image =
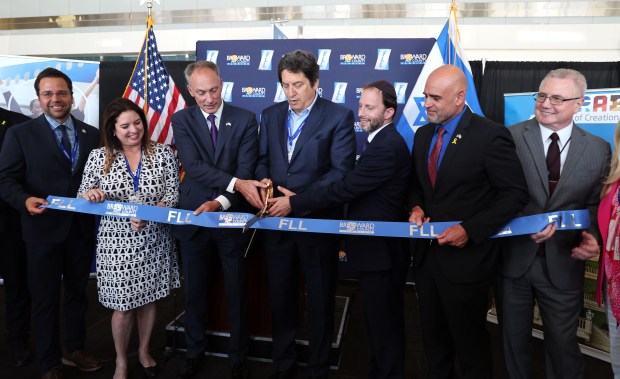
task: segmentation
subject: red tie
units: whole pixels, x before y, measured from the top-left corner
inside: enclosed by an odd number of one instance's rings
[[[443,136],[447,131],[441,126],[437,129],[437,138],[429,159],[428,166],[428,172],[432,187],[434,188],[437,176],[437,170],[440,153],[442,148]]]

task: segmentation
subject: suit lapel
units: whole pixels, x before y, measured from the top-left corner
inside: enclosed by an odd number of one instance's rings
[[[2,124],[1,122],[4,120],[0,120],[0,147],[0,149],[4,140],[4,137],[8,128],[8,125],[6,124]]]
[[[291,159],[291,163],[299,155],[299,151],[302,149],[304,144],[313,136],[314,136],[316,131],[320,126],[324,117],[324,110],[322,106],[322,100],[319,95],[313,107],[305,121],[303,127],[297,140],[295,146]],[[288,130],[284,131],[288,134]]]
[[[232,133],[232,129],[234,125],[233,118],[233,113],[231,107],[224,103],[218,131],[217,145],[215,151],[215,158],[214,162],[216,162],[218,159],[228,138],[229,138]]]
[[[283,161],[288,162],[287,139],[288,130],[287,132],[288,107],[288,103],[289,102],[285,101],[280,104],[280,111],[274,113],[274,120],[272,121],[275,126],[274,130],[276,133],[280,143],[280,149],[282,156]]]
[[[42,148],[52,152],[56,159],[69,171],[71,171],[71,167],[70,164],[60,148],[57,141],[56,136],[50,125],[44,115],[42,115],[35,119],[37,128],[41,130],[36,133],[41,135],[44,145]]]
[[[533,162],[541,182],[541,186],[545,191],[548,197],[549,193],[548,172],[546,164],[546,154],[543,143],[539,125],[536,119],[530,119],[525,126],[523,136],[526,145],[533,160]]]
[[[560,188],[566,185],[568,178],[572,178],[572,172],[580,161],[586,147],[586,142],[583,131],[574,124],[571,134],[570,141],[570,146],[566,147],[568,148],[567,156],[562,169],[554,194],[558,193]]]
[[[366,155],[369,150],[374,146],[381,145],[385,139],[391,132],[396,131],[393,123],[388,124],[375,135],[371,143],[368,144],[367,150],[362,151],[356,163],[359,164],[363,159]]]
[[[428,173],[428,156],[431,142],[434,132],[434,125],[430,125],[428,126],[419,128],[415,133],[420,136],[415,139],[416,144],[414,144],[412,155],[416,156],[415,153],[419,148],[423,153],[419,160],[420,162],[417,163],[419,171],[423,173],[423,177],[424,179],[423,184],[431,193],[433,190],[430,181]],[[420,142],[420,146],[416,145]]]
[[[83,167],[87,161],[89,153],[87,140],[88,136],[88,131],[81,122],[78,122],[74,117],[73,121],[74,125],[77,131],[77,140],[79,152],[78,162],[76,164],[75,168]],[[73,173],[80,171],[76,169]]]
[[[200,108],[197,105],[192,113],[193,122],[189,122],[190,130],[193,135],[195,140],[199,142],[203,146],[203,150],[206,151],[212,161],[216,160],[215,159],[215,151],[211,139],[209,131],[209,126]]]
[[[435,186],[435,191],[439,186],[443,176],[446,176],[452,161],[456,154],[462,144],[460,141],[467,138],[467,132],[471,119],[472,114],[470,110],[466,109],[452,135],[450,140],[443,140],[443,144],[448,144],[445,152],[437,172],[437,176]],[[428,166],[427,168],[427,174],[428,172]]]

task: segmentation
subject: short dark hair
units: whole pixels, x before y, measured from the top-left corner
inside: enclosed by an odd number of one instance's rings
[[[383,104],[386,108],[393,108],[395,113],[397,110],[397,99],[395,90],[394,86],[390,83],[384,80],[380,80],[365,85],[361,88],[364,90],[368,88],[375,88],[381,91],[382,95],[382,100]]]
[[[319,78],[319,66],[315,57],[312,53],[302,50],[294,50],[294,51],[286,53],[281,59],[278,65],[278,78],[281,83],[282,81],[282,72],[285,70],[295,73],[302,72],[313,87]]]
[[[48,67],[39,73],[34,83],[34,88],[37,95],[39,95],[39,89],[40,81],[45,78],[60,78],[65,80],[71,93],[73,92],[72,87],[72,82],[70,78],[66,74],[61,71],[54,68]]]

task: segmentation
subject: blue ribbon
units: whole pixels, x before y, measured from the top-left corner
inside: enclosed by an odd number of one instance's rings
[[[174,225],[193,225],[214,228],[242,228],[253,215],[248,213],[226,212],[211,212],[194,215],[192,211],[163,207],[112,201],[107,200],[101,203],[92,203],[85,199],[48,196],[46,208],[58,210],[92,214],[96,215],[126,218],[133,217],[144,220]],[[314,219],[281,217],[266,217],[257,221],[252,227],[267,230],[372,236],[415,238],[431,239],[459,221],[425,223],[420,227],[408,222],[388,222]],[[559,230],[580,230],[590,227],[589,211],[585,210],[566,210],[515,218],[490,238],[495,238],[537,233],[551,223],[556,223]]]

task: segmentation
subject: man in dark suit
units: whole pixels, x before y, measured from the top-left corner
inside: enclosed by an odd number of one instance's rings
[[[382,80],[363,86],[358,113],[362,129],[369,133],[365,148],[352,171],[341,181],[296,195],[282,187],[277,188],[289,197],[273,199],[270,214],[277,215],[281,207],[290,205],[293,212],[304,217],[318,211],[348,203],[346,218],[350,220],[389,221],[405,221],[407,217],[406,198],[411,166],[411,161],[408,147],[392,122],[397,106],[396,94],[392,84]],[[405,378],[405,339],[403,294],[409,262],[408,246],[405,239],[398,238],[354,236],[349,234],[346,238],[346,249],[352,269],[358,273],[363,299],[365,317],[371,350],[370,378]]]
[[[352,111],[333,103],[318,96],[319,67],[314,56],[309,52],[298,50],[285,54],[278,64],[278,76],[287,100],[263,110],[261,120],[259,142],[259,159],[255,175],[265,183],[269,177],[275,186],[282,186],[295,192],[310,191],[342,180],[346,174],[353,169],[355,158],[354,118]],[[302,268],[307,290],[307,314],[309,344],[307,370],[310,377],[325,377],[329,369],[329,353],[332,342],[338,255],[340,240],[339,236],[273,231],[265,231],[265,237],[272,320],[274,372],[272,378],[292,378],[296,370],[295,339],[298,323],[299,264]],[[341,206],[313,213],[312,218],[331,219],[341,219],[344,213]],[[290,209],[282,211],[279,215],[284,216],[290,213]]]
[[[262,203],[254,185],[257,181],[243,180],[253,178],[258,152],[258,131],[255,115],[251,112],[222,102],[222,82],[217,65],[207,61],[198,61],[187,66],[185,73],[190,95],[195,98],[197,104],[173,114],[172,124],[178,155],[185,173],[180,189],[179,207],[183,209],[196,209],[195,214],[225,210],[236,212],[244,211],[248,208],[244,198],[246,187],[254,196],[253,205],[260,208]],[[248,374],[246,361],[249,339],[247,282],[246,277],[245,244],[240,229],[201,228],[196,226],[174,226],[173,233],[180,241],[180,246],[185,284],[185,330],[187,349],[186,361],[178,377],[188,378],[198,372],[205,359],[205,336],[207,313],[207,287],[210,265],[214,254],[218,254],[222,264],[228,308],[230,331],[229,357],[232,364],[231,378],[245,378]]]
[[[464,73],[454,65],[444,65],[432,72],[424,88],[426,114],[430,123],[418,129],[415,135],[413,154],[413,174],[410,191],[411,215],[409,221],[420,225],[424,222],[461,221],[430,240],[416,240],[414,254],[414,272],[423,332],[423,341],[431,378],[454,378],[492,378],[492,361],[490,341],[486,327],[489,289],[496,277],[500,251],[500,240],[487,238],[495,233],[521,210],[527,201],[527,187],[511,136],[506,128],[472,113],[465,103],[467,84]]]
[[[583,103],[587,84],[584,76],[575,70],[559,69],[551,71],[542,81],[536,96],[535,118],[510,126],[520,160],[526,174],[530,200],[521,214],[529,215],[561,210],[588,209],[590,213],[590,228],[586,231],[556,231],[557,223],[551,223],[543,230],[530,236],[520,236],[507,239],[503,255],[502,285],[503,289],[503,336],[506,365],[510,378],[531,378],[531,333],[535,299],[538,305],[543,322],[547,378],[583,378],[584,364],[577,340],[578,318],[583,306],[584,261],[598,255],[600,237],[597,226],[597,210],[602,183],[608,174],[611,156],[609,143],[579,128],[573,121],[573,115],[578,113]]]
[[[102,364],[96,359],[84,352],[85,334],[85,316],[87,302],[85,290],[89,275],[95,239],[94,216],[70,212],[48,211],[40,206],[48,204],[45,199],[48,195],[75,197],[80,183],[84,166],[90,151],[98,145],[101,136],[97,129],[69,116],[73,101],[71,80],[64,73],[48,67],[37,76],[34,86],[44,112],[42,116],[12,128],[8,130],[0,156],[0,194],[4,200],[21,214],[22,237],[26,243],[28,267],[28,282],[32,300],[32,317],[38,367],[44,373],[43,378],[57,378],[63,376],[58,368],[61,362],[84,371],[96,371]],[[59,340],[59,306],[61,283],[64,288],[65,344],[62,355]]]
[[[4,280],[5,298],[5,318],[8,335],[7,341],[16,366],[23,366],[30,360],[31,354],[28,344],[30,325],[30,296],[27,285],[27,266],[25,245],[21,237],[21,228],[19,213],[13,209],[0,198],[0,240],[4,244],[0,256],[0,274]],[[22,114],[0,108],[0,150],[7,131],[10,127],[30,120],[30,118]]]

